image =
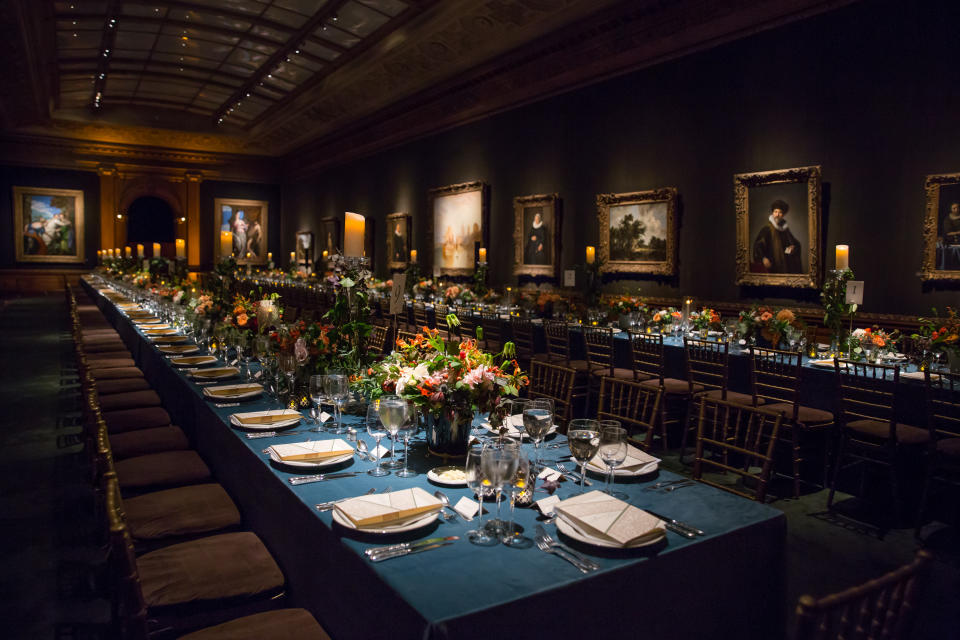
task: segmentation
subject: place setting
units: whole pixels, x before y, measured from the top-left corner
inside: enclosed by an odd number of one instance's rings
[[[199,346],[192,344],[186,344],[182,345],[163,345],[157,347],[158,351],[167,355],[188,355],[198,353],[200,350]]]
[[[343,529],[359,536],[387,536],[403,534],[423,530],[438,522],[443,506],[443,501],[419,487],[410,488],[386,493],[362,495],[339,502],[331,512],[333,522]],[[378,561],[371,555],[378,555],[372,551],[365,555],[373,561]],[[452,542],[459,538],[454,538],[444,542]]]
[[[226,366],[224,367],[198,369],[186,369],[185,372],[192,378],[196,380],[205,381],[223,380],[236,377],[240,375],[240,369],[233,366]]]
[[[201,355],[197,356],[170,357],[169,362],[176,367],[200,367],[218,363],[219,359],[212,355]]]
[[[243,400],[253,398],[258,396],[262,393],[264,389],[262,385],[255,383],[246,383],[242,384],[223,385],[212,387],[206,387],[202,389],[203,395],[209,399],[220,402],[232,400]]]

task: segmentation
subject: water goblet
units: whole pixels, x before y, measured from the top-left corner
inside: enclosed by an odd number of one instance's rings
[[[538,398],[528,401],[524,406],[522,418],[525,432],[529,435],[534,444],[535,457],[533,466],[538,473],[540,468],[540,445],[552,426],[554,413],[554,404],[552,399]]]
[[[403,469],[395,472],[395,476],[406,478],[415,477],[419,474],[415,471],[409,469],[408,464],[409,440],[416,432],[418,428],[418,414],[417,407],[409,401],[407,417],[401,425],[398,434],[403,440],[404,444],[404,458]]]
[[[332,432],[338,434],[344,433],[344,429],[342,421],[342,406],[349,394],[349,380],[348,376],[342,373],[329,373],[324,380],[324,390],[334,403],[335,411],[335,427]]]
[[[499,537],[505,530],[506,523],[500,518],[501,499],[503,492],[510,484],[516,471],[520,449],[520,445],[513,441],[508,440],[500,442],[489,442],[484,446],[482,454],[482,463],[483,473],[496,495],[497,511],[496,518],[488,523],[487,528]]]
[[[367,433],[375,439],[375,446],[374,451],[377,458],[377,464],[374,468],[367,471],[368,474],[375,477],[380,477],[388,475],[391,473],[382,467],[382,459],[379,453],[380,442],[387,433],[379,414],[379,401],[373,401],[368,406],[366,418],[366,425]]]
[[[296,359],[292,352],[281,352],[278,357],[279,370],[286,376],[287,380],[288,390],[287,405],[292,408],[296,408],[295,393]]]
[[[624,462],[627,456],[627,431],[621,427],[618,421],[605,421],[600,421],[600,438],[599,451],[600,457],[607,466],[607,480],[604,492],[611,496],[625,501],[628,497],[624,492],[618,492],[613,490],[615,468]]]
[[[514,523],[515,505],[518,494],[522,493],[528,489],[532,489],[537,477],[536,471],[534,471],[528,458],[522,451],[518,451],[516,470],[509,481],[510,501],[510,519],[501,538],[503,544],[517,548],[529,548],[532,544],[532,540],[528,537],[522,535],[524,529]]]
[[[597,420],[587,419],[575,419],[570,422],[567,434],[569,447],[574,458],[580,465],[580,493],[584,493],[585,466],[596,454],[599,448],[600,441],[599,424]]]
[[[492,546],[498,544],[498,539],[487,532],[483,520],[483,503],[484,497],[492,492],[490,484],[483,472],[482,461],[482,449],[474,447],[468,451],[465,466],[467,486],[475,492],[479,503],[478,522],[476,528],[467,532],[468,540],[473,544],[480,546]]]
[[[319,420],[319,406],[324,393],[325,379],[325,375],[311,375],[309,381],[309,392],[312,405],[311,410],[311,417],[316,426],[309,430],[315,432],[321,432],[325,430]]]
[[[408,406],[407,402],[399,396],[392,395],[381,397],[379,405],[379,415],[385,429],[390,436],[392,441],[391,448],[391,462],[387,466],[391,468],[397,468],[400,466],[399,462],[396,458],[396,437],[403,423],[407,416]]]

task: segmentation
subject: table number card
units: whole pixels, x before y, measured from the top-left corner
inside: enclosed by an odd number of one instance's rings
[[[853,304],[862,305],[863,301],[863,295],[864,281],[855,281],[851,280],[846,283],[846,304]]]
[[[403,312],[405,303],[403,295],[405,288],[406,274],[402,273],[394,276],[393,287],[391,291],[390,304],[390,315],[397,315]]]

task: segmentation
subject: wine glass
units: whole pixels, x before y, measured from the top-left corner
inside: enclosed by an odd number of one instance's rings
[[[406,401],[399,396],[394,395],[382,396],[379,405],[379,415],[385,429],[392,439],[391,452],[391,462],[386,466],[397,469],[400,465],[396,458],[395,446],[397,434],[407,415],[408,405]]]
[[[499,536],[504,532],[506,523],[500,517],[500,510],[502,493],[512,482],[517,469],[520,445],[513,441],[507,440],[500,442],[489,442],[484,446],[482,454],[482,464],[483,474],[496,494],[497,510],[496,518],[486,526]]]
[[[404,440],[404,462],[403,469],[395,472],[396,476],[405,478],[416,477],[418,473],[408,468],[408,462],[409,440],[416,432],[418,428],[418,414],[416,405],[411,402],[408,405],[408,413],[398,432],[399,436]]]
[[[599,424],[597,420],[587,419],[575,419],[570,422],[567,434],[569,447],[573,456],[581,467],[580,493],[584,493],[585,466],[597,453],[600,442]]]
[[[523,528],[514,524],[515,503],[518,495],[528,489],[532,489],[536,479],[536,471],[534,471],[528,458],[523,452],[518,450],[517,463],[514,474],[509,480],[510,500],[510,519],[501,540],[505,545],[517,548],[529,548],[532,544],[532,540],[528,537],[522,536]]]
[[[624,462],[627,456],[627,431],[621,427],[619,421],[601,421],[599,452],[601,458],[607,467],[607,480],[604,492],[613,497],[623,500],[629,499],[627,495],[613,490],[615,468]]]
[[[312,405],[311,410],[311,416],[316,426],[309,431],[320,432],[324,431],[322,423],[319,420],[319,409],[320,403],[323,397],[325,384],[325,375],[311,375],[309,381],[309,392]]]
[[[348,396],[349,390],[349,379],[347,375],[338,372],[329,374],[325,377],[324,384],[324,390],[334,403],[335,411],[335,427],[332,432],[338,434],[344,433],[342,418],[342,405]]]
[[[523,416],[524,410],[529,401],[528,399],[518,398],[511,398],[508,403],[507,410],[503,425],[508,428],[507,437],[511,437],[511,433],[516,433],[517,440],[522,440],[524,427]]]
[[[374,452],[376,452],[377,462],[376,467],[367,471],[368,474],[375,477],[388,476],[390,472],[382,467],[382,459],[378,451],[382,438],[388,434],[385,429],[379,413],[379,401],[374,401],[369,404],[367,409],[366,422],[367,433],[376,440]]]
[[[279,370],[286,376],[288,385],[288,393],[287,406],[291,405],[295,408],[293,404],[295,401],[295,388],[296,362],[295,355],[291,352],[287,351],[279,353],[278,360]]]
[[[246,331],[237,331],[235,341],[237,356],[238,366],[242,366],[244,374],[244,381],[250,382],[250,366],[252,342],[251,338]]]
[[[483,474],[482,459],[482,450],[475,447],[468,450],[465,466],[465,473],[468,488],[474,491],[478,499],[479,504],[478,521],[476,528],[467,532],[468,539],[473,544],[481,546],[492,546],[498,543],[498,539],[488,534],[483,522],[483,500],[492,490],[489,482]]]
[[[552,399],[538,398],[526,402],[523,409],[522,419],[525,431],[533,441],[535,450],[534,469],[539,473],[540,465],[540,445],[552,426],[554,405]]]

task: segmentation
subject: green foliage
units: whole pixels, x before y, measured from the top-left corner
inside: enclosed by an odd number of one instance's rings
[[[857,309],[857,304],[846,304],[846,283],[854,278],[854,273],[849,268],[828,276],[825,280],[821,294],[821,301],[824,308],[824,324],[837,338],[841,335],[850,319]]]
[[[610,229],[610,254],[612,259],[621,260],[631,259],[636,249],[643,244],[643,238],[646,232],[646,225],[640,220],[634,218],[632,214],[628,214],[620,221],[619,225]]]

